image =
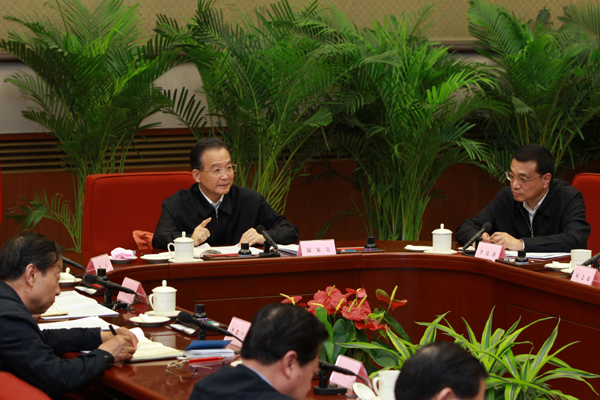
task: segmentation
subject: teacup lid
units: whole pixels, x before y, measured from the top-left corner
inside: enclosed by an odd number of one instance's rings
[[[432,234],[451,234],[453,233],[451,230],[447,229],[444,228],[444,223],[440,224],[440,228],[436,229],[433,232],[432,230]]]
[[[174,242],[183,243],[194,242],[194,240],[190,237],[186,237],[186,233],[184,230],[181,237],[174,239]]]
[[[177,290],[172,287],[167,286],[167,281],[165,280],[162,281],[162,286],[155,287],[155,288],[151,290],[155,293],[167,293],[176,292]]]

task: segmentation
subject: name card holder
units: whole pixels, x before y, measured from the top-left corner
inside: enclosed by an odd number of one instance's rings
[[[337,255],[336,250],[335,241],[332,239],[328,240],[323,240],[301,241],[299,242],[298,256],[314,256],[333,255]]]
[[[106,272],[110,271],[114,269],[107,253],[102,255],[91,258],[86,268],[86,273],[97,274],[98,268],[105,268]]]
[[[362,362],[353,359],[349,357],[343,355],[339,355],[336,361],[335,365],[349,370],[364,378],[368,381],[369,379],[368,375],[366,371]],[[330,383],[349,389],[352,389],[354,382],[358,379],[354,376],[351,376],[342,374],[337,372],[332,372],[330,378]]]
[[[238,337],[243,341],[245,338],[251,326],[251,323],[236,317],[233,317],[231,321],[227,330],[233,334]],[[240,347],[242,347],[242,342],[235,338],[231,337],[225,337],[224,340],[230,340],[230,344]]]
[[[489,243],[480,242],[478,246],[474,257],[477,258],[486,259],[491,261],[495,261],[498,259],[502,259],[506,258],[506,254],[502,245],[497,245]]]
[[[140,303],[148,304],[148,300],[147,295],[140,282],[134,280],[129,278],[125,277],[123,281],[122,286],[133,290],[138,294],[140,299]],[[130,305],[135,301],[135,294],[130,294],[123,292],[119,292],[116,299],[122,301]]]
[[[578,265],[576,265],[572,274],[571,281],[581,283],[590,286],[600,287],[600,277],[598,271],[594,268]]]

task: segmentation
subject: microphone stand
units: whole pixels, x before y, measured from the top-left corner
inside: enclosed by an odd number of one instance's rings
[[[259,254],[259,258],[266,258],[281,257],[281,255],[276,249],[274,252],[270,252],[270,248],[271,248],[270,244],[265,240],[265,241],[263,245],[263,252]]]

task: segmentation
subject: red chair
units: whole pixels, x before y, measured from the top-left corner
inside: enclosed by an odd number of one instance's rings
[[[600,252],[600,207],[598,207],[598,199],[600,199],[600,174],[588,173],[580,173],[575,176],[571,184],[582,193],[586,207],[586,220],[591,226],[591,233],[588,239],[587,248],[592,250],[593,255]]]
[[[20,379],[8,372],[0,372],[0,400],[12,400],[17,398],[31,400],[50,400],[50,397],[39,389]]]
[[[122,247],[128,249],[138,249],[132,235],[134,230],[154,232],[161,213],[162,202],[180,189],[187,189],[195,182],[190,172],[150,172],[148,173],[131,173],[91,175],[87,177],[84,198],[84,210],[82,228],[82,250],[92,256],[108,252],[117,247]]]

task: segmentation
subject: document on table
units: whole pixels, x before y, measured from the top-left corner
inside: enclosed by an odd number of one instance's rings
[[[62,310],[68,311],[68,315],[46,316],[47,317],[42,316],[42,320],[50,320],[65,319],[80,318],[96,316],[118,316],[118,312],[115,311],[101,305],[94,299],[82,295],[75,291],[66,291],[55,297],[55,303],[45,312],[54,312]]]
[[[151,361],[165,359],[174,359],[183,355],[182,351],[166,346],[159,342],[154,342],[144,336],[143,331],[139,328],[134,328],[129,331],[135,334],[138,339],[137,349],[132,359],[127,362],[134,362]]]
[[[202,245],[194,248],[194,257],[201,257],[203,252],[209,250],[213,250],[218,252],[221,254],[236,254],[240,251],[240,246],[236,245],[230,246],[220,246],[212,247],[206,243]],[[261,250],[250,246],[250,250],[253,255],[261,254]]]
[[[287,253],[293,255],[298,255],[299,245],[294,244],[288,245],[284,245],[278,244],[278,249],[279,247],[280,252]]]
[[[86,318],[56,322],[39,324],[40,330],[57,329],[84,328],[100,328],[105,331],[110,330],[109,326],[110,324],[104,320],[98,317],[88,317]],[[113,327],[118,328],[118,326],[113,324]]]
[[[548,259],[564,257],[570,256],[570,253],[563,253],[565,252],[560,253],[538,252],[527,252],[526,255],[527,258],[538,259]],[[517,251],[506,251],[506,256],[509,257],[517,257],[518,253]]]

